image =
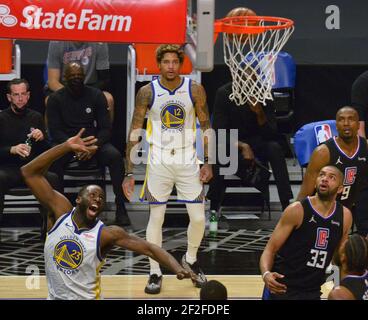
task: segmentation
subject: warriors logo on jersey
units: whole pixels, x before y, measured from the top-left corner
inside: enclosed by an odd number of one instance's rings
[[[169,103],[162,108],[160,116],[161,117],[162,127],[163,130],[167,129],[171,129],[182,130],[184,125],[185,117],[185,110],[180,104],[176,103]]]
[[[76,270],[81,264],[83,260],[83,252],[81,244],[74,240],[67,239],[59,242],[55,247],[54,254],[53,258],[58,267],[64,270]]]

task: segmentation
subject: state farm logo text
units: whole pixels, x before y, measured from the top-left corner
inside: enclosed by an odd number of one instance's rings
[[[82,9],[79,13],[65,12],[63,7],[56,12],[52,12],[44,11],[43,8],[34,5],[30,5],[23,8],[20,24],[21,27],[29,29],[55,29],[78,30],[101,31],[117,31],[130,32],[132,21],[132,16],[126,16],[106,14],[101,15],[97,13],[92,9]],[[17,18],[11,15],[10,12],[9,7],[0,4],[0,23],[9,27],[13,26],[17,24]]]

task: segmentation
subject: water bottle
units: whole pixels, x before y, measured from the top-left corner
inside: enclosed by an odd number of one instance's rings
[[[26,138],[25,143],[30,149],[29,148],[29,153],[30,155],[32,146],[33,142],[33,139],[31,135],[31,134],[29,134],[28,136],[27,134],[27,140]],[[34,130],[34,128],[30,128],[30,133]]]
[[[217,212],[215,210],[211,210],[210,212],[210,216],[209,223],[210,221],[209,228],[209,232],[211,236],[215,236],[217,234],[218,228],[218,221]]]

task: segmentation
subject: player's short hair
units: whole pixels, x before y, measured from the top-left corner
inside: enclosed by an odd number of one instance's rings
[[[347,111],[351,111],[355,114],[359,121],[359,115],[357,111],[354,107],[350,106],[345,106],[341,107],[337,112],[336,115],[336,120],[337,118],[341,112]]]
[[[348,239],[348,240],[345,244],[344,250],[346,257],[346,261],[348,270],[353,272],[362,273],[368,268],[368,240],[362,236],[358,234],[352,234]]]
[[[101,186],[97,184],[91,184],[89,185],[85,185],[80,189],[78,193],[78,197],[82,197],[87,191],[88,187],[92,186],[96,186],[102,189],[103,190],[102,186]]]
[[[227,300],[227,290],[225,286],[220,282],[216,280],[210,280],[204,284],[200,291],[200,299],[203,300]]]
[[[159,46],[156,51],[156,59],[157,63],[160,63],[166,53],[176,53],[179,59],[180,64],[182,64],[184,60],[184,52],[181,46],[177,45],[169,44],[165,44]]]

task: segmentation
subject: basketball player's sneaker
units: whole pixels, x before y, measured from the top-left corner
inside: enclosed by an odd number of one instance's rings
[[[156,274],[151,274],[149,277],[149,279],[145,288],[145,293],[150,294],[159,294],[161,290],[162,280],[162,276],[163,275],[159,276]]]
[[[193,264],[189,264],[186,260],[186,254],[184,254],[182,258],[181,263],[182,267],[189,272],[194,274],[195,275],[195,279],[196,280],[192,279],[193,284],[198,288],[201,288],[207,281],[206,277],[204,273],[199,266],[198,261],[194,262]]]

